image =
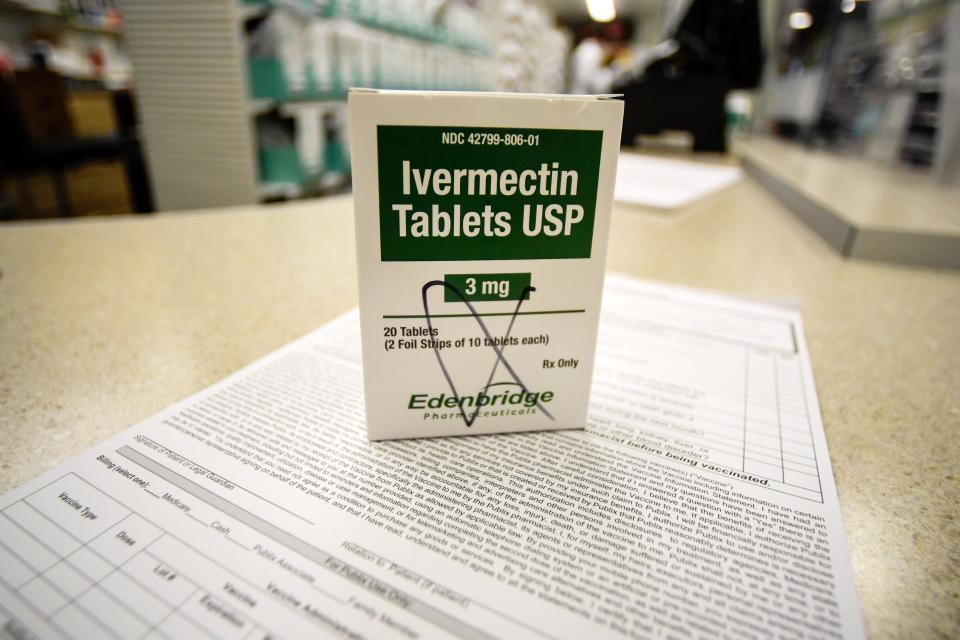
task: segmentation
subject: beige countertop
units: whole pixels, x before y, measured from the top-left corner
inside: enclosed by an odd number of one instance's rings
[[[895,231],[920,232],[948,236],[960,236],[960,188],[937,184],[928,174],[918,170],[912,171],[901,166],[891,166],[854,156],[844,156],[824,150],[809,150],[800,145],[760,136],[755,136],[738,145],[738,151],[764,164],[765,168],[777,172],[781,178],[799,186],[807,196],[839,214],[855,227]]]
[[[0,227],[0,490],[5,491],[233,371],[357,304],[351,200],[341,199],[215,211]],[[960,637],[960,382],[960,273],[844,259],[754,184],[746,181],[679,211],[667,214],[618,205],[613,222],[608,268],[646,278],[796,304],[803,313],[857,583],[869,631],[875,638]]]

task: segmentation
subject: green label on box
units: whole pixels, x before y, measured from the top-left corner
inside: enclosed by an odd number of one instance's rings
[[[524,301],[530,298],[530,292],[527,288],[531,283],[531,273],[497,273],[495,274],[448,274],[444,276],[444,280],[449,286],[444,288],[444,302],[459,302],[465,299],[469,301],[491,301],[520,300],[522,294]],[[458,292],[464,297],[458,296]]]
[[[377,138],[381,261],[548,259],[590,258],[592,245],[602,139],[601,130],[578,130],[378,125]]]

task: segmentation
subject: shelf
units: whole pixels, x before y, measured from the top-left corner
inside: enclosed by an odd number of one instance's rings
[[[288,183],[272,182],[266,182],[259,185],[258,190],[261,201],[281,199],[294,199],[298,198],[303,194],[304,188],[302,184],[290,182]]]
[[[345,96],[333,99],[299,100],[282,101],[278,104],[281,114],[287,116],[293,116],[298,109],[312,109],[316,108],[323,109],[327,109],[343,105],[345,101]]]
[[[325,13],[317,8],[309,9],[299,3],[292,0],[272,0],[271,2],[259,3],[249,3],[241,2],[238,7],[239,18],[243,22],[266,15],[273,9],[282,9],[290,12],[305,18],[325,17]]]
[[[303,18],[328,20],[335,23],[340,29],[351,30],[370,29],[431,44],[435,44],[484,55],[490,55],[489,47],[480,43],[457,42],[458,36],[444,30],[428,32],[399,25],[342,14],[334,15],[320,9],[307,9],[294,0],[271,0],[271,2],[254,4],[242,3],[238,4],[238,14],[241,22],[264,16],[274,9],[288,11]]]
[[[909,122],[927,126],[935,126],[938,124],[940,117],[938,112],[915,112],[909,117]]]
[[[806,149],[801,146],[755,136],[737,144],[737,151],[746,172],[790,209],[841,255],[925,266],[960,268],[960,224],[955,213],[960,209],[960,192],[939,187],[902,166],[882,166],[855,154],[844,156]],[[921,164],[930,163],[932,147],[924,141],[907,139],[898,149],[898,157]]]
[[[0,0],[0,11],[7,11],[39,16],[55,18],[66,28],[72,30],[118,37],[123,35],[122,28],[98,24],[91,22],[68,18],[57,9],[47,8],[14,0]]]
[[[46,8],[41,6],[15,0],[0,0],[0,9],[11,11],[15,11],[39,15],[53,16],[60,17],[61,13],[58,8]]]
[[[252,115],[261,115],[269,112],[279,107],[281,113],[285,115],[300,108],[326,108],[343,105],[346,99],[346,93],[342,93],[325,97],[280,99],[251,98],[249,102],[249,110]]]
[[[250,114],[255,116],[267,113],[274,108],[278,101],[269,99],[251,98],[248,105]]]
[[[314,197],[327,194],[340,192],[349,184],[350,178],[349,172],[343,172],[331,171],[307,180],[303,183],[289,182],[261,182],[258,187],[260,202],[298,199],[306,197]]]
[[[928,140],[920,138],[908,138],[903,141],[902,146],[903,149],[908,149],[912,151],[918,151],[926,153],[933,153],[935,150],[935,142],[932,140]]]
[[[103,26],[90,23],[85,23],[63,18],[63,22],[66,27],[70,29],[92,33],[121,37],[123,34],[122,28]]]

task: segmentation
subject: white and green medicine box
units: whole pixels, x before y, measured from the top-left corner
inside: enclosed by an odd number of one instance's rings
[[[369,439],[382,439],[579,428],[585,424],[592,375],[623,103],[601,97],[511,94],[353,90],[349,96],[366,412]]]

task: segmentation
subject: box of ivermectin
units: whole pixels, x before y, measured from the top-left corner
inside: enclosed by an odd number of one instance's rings
[[[623,103],[603,97],[476,93],[360,90],[349,93],[349,110],[357,241],[367,435],[371,440],[578,428],[585,425],[593,368]]]

